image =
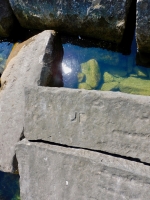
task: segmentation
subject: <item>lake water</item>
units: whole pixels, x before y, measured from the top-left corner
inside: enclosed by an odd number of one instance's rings
[[[14,174],[6,173],[0,171],[0,200],[20,200],[20,196],[19,179],[19,175]]]
[[[63,77],[64,87],[71,88],[87,89],[107,91],[117,91],[134,94],[145,95],[150,95],[150,69],[141,66],[137,66],[135,61],[136,55],[136,42],[134,38],[132,46],[130,55],[123,55],[119,53],[100,48],[86,48],[69,43],[63,44],[64,52],[64,56],[62,64],[63,73]]]

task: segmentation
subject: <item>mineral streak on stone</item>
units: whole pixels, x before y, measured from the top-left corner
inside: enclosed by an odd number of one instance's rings
[[[35,87],[26,89],[25,96],[25,137],[29,140],[42,140],[72,146],[104,151],[128,157],[137,158],[145,162],[150,163],[150,139],[149,141],[150,133],[150,97],[140,96],[127,94],[116,92],[111,92],[76,90],[61,88],[51,88]]]
[[[46,86],[51,85],[52,81],[59,84],[61,81],[60,70],[60,63],[62,59],[62,46],[60,42],[59,37],[57,33],[53,31],[45,31],[37,35],[22,43],[15,46],[11,53],[7,63],[7,67],[1,77],[1,86],[2,88],[0,92],[0,155],[0,170],[2,171],[13,172],[13,160],[15,153],[15,145],[20,139],[21,135],[23,131],[24,107],[24,86],[38,86],[36,85]],[[55,81],[52,77],[55,72],[59,75]]]
[[[86,62],[81,64],[81,70],[84,75],[85,73],[86,79],[86,84],[88,84],[92,89],[93,87],[93,89],[97,87],[100,81],[101,77],[100,69],[98,64],[96,60],[94,59],[92,59]]]
[[[26,140],[23,140],[17,144],[16,150],[17,158],[19,162],[20,181],[21,193],[21,200],[29,200],[33,199],[38,200],[38,199],[43,200],[49,199],[56,200],[89,200],[93,199],[112,200],[122,200],[126,199],[135,200],[135,199],[142,200],[150,200],[150,167],[142,164],[106,155],[99,153],[81,149],[68,148],[46,144],[30,142]]]
[[[0,37],[6,37],[10,36],[11,33],[13,29],[15,22],[15,17],[10,6],[9,1],[10,0],[1,0],[0,3]]]
[[[113,42],[120,43],[122,40],[125,29],[127,18],[129,11],[130,6],[132,1],[130,0],[126,0],[122,1],[118,0],[96,0],[98,1],[92,0],[87,0],[83,1],[79,0],[71,0],[65,1],[61,0],[57,1],[53,0],[49,0],[45,1],[41,0],[26,1],[22,0],[10,0],[11,6],[17,18],[22,26],[29,29],[38,29],[42,30],[47,29],[53,29],[59,31],[70,33],[76,35],[81,35]]]

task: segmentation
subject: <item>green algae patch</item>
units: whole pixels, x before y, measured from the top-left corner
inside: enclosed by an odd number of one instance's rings
[[[150,80],[145,80],[140,78],[130,77],[126,79],[124,79],[124,80],[120,82],[119,87],[120,91],[123,92],[133,94],[141,95],[145,95],[149,96],[150,94]]]
[[[92,59],[86,62],[81,64],[81,70],[84,75],[85,73],[86,79],[86,83],[93,89],[97,87],[100,81],[101,77],[101,75],[98,63],[97,62],[95,59]]]
[[[78,73],[77,78],[78,76],[78,81],[79,83],[84,82],[85,78],[85,74],[82,73]]]
[[[119,89],[119,85],[118,82],[106,82],[108,83],[104,83],[101,88],[102,91],[117,91]]]
[[[89,87],[91,86],[86,83],[80,83],[78,86],[79,89],[84,89],[91,90],[93,88]]]
[[[147,72],[145,68],[139,66],[135,66],[137,67],[133,67],[135,68],[133,69],[136,74],[137,74],[137,76],[144,78],[148,77],[147,76]]]
[[[110,74],[107,72],[105,72],[103,76],[104,83],[110,82],[114,81],[114,77]]]

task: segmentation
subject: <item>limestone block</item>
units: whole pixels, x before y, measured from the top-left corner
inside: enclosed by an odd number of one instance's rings
[[[99,153],[81,149],[69,148],[46,144],[31,142],[24,140],[17,144],[16,153],[19,164],[20,180],[21,200],[76,200],[112,200],[150,200],[150,167],[136,162],[125,160],[121,158],[117,158]]]
[[[94,91],[73,89],[33,87],[26,89],[25,96],[25,137],[29,140],[42,140],[72,146],[104,151],[129,157],[137,158],[142,161],[150,163],[150,139],[149,141],[150,133],[150,97],[115,92]]]
[[[86,36],[112,42],[119,43],[122,41],[123,35],[124,33],[130,6],[132,1],[130,0],[123,0],[125,1],[115,0],[112,1],[108,0],[101,0],[103,1],[97,0],[98,1],[92,0],[87,0],[83,1],[79,0],[73,0],[63,1],[61,0],[57,1],[45,0],[47,1],[39,0],[26,1],[22,0],[9,0],[12,8],[17,18],[22,26],[26,28],[33,29],[41,29],[39,30],[48,29],[53,29],[59,31],[70,33],[73,35],[79,35]]]
[[[60,70],[60,64],[62,57],[62,46],[60,42],[59,37],[57,33],[53,31],[45,31],[37,35],[22,43],[15,46],[12,51],[8,59],[7,66],[4,72],[1,77],[0,105],[0,170],[3,171],[11,172],[15,169],[13,169],[15,150],[15,144],[20,140],[23,130],[24,108],[24,86],[36,86],[40,85],[43,86],[47,86],[53,82],[55,86],[55,84],[61,82]],[[57,75],[57,81],[53,77],[52,79],[54,71]]]
[[[10,36],[11,33],[13,29],[15,22],[15,17],[10,6],[9,1],[10,0],[1,0],[0,3],[0,37],[6,37]]]

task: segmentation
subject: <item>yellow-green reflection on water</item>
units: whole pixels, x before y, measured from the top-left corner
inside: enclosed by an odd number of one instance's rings
[[[145,95],[150,95],[150,69],[141,66],[137,66],[135,62],[136,52],[136,43],[134,38],[132,45],[132,50],[130,55],[126,56],[119,53],[114,52],[99,48],[85,48],[68,43],[63,45],[64,51],[64,56],[62,64],[63,74],[64,87],[73,88],[86,89],[90,89],[106,91],[118,91],[132,94]]]

